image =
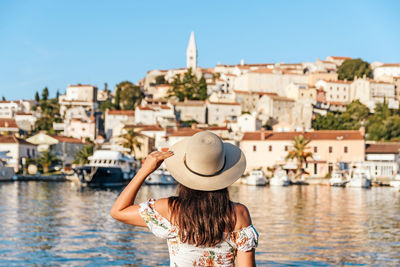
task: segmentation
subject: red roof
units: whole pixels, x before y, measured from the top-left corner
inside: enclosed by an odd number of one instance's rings
[[[377,143],[373,144],[367,144],[366,147],[366,153],[373,154],[398,154],[400,149],[400,143]]]
[[[153,109],[147,106],[139,106],[138,108],[141,110],[153,111]]]
[[[133,116],[135,115],[135,111],[133,110],[109,110],[107,111],[108,115],[122,115]]]
[[[276,141],[279,140],[293,140],[295,136],[303,135],[305,138],[313,140],[364,140],[364,138],[360,131],[356,130],[318,130],[320,131],[304,132],[280,132],[264,131],[264,140]],[[262,141],[262,131],[255,132],[246,132],[243,137],[241,141],[258,141],[258,140]]]
[[[253,73],[266,73],[270,74],[268,73],[273,73],[273,70],[268,68],[260,68],[262,69],[257,69],[250,72]]]
[[[24,115],[28,116],[29,115],[34,115],[32,113],[18,112],[16,112],[16,115]]]
[[[161,127],[157,125],[140,125],[128,124],[124,126],[124,128],[133,129],[139,129],[139,131],[163,131],[165,130]]]
[[[0,136],[0,143],[12,143],[26,145],[36,146],[36,145],[29,142],[21,138],[16,137],[12,135],[7,135],[9,136]]]
[[[59,141],[59,142],[66,143],[78,143],[83,144],[83,142],[79,139],[65,136],[55,135],[48,135],[51,137]]]
[[[278,94],[276,93],[269,92],[253,91],[246,91],[238,90],[234,90],[235,93],[240,94],[252,94],[263,95],[267,95],[274,96],[272,95],[278,96]]]
[[[386,63],[388,64],[384,64],[382,65],[377,67],[377,68],[382,67],[400,67],[400,63]]]
[[[8,118],[0,118],[0,128],[14,128],[18,129],[18,126],[15,120],[16,119]]]
[[[183,102],[178,102],[174,103],[174,105],[179,106],[203,106],[205,103],[205,101],[197,100],[187,100]]]
[[[188,127],[182,127],[184,128],[179,128],[168,135],[169,136],[190,136],[194,135],[194,134],[205,130],[201,129],[195,129]]]
[[[238,102],[213,102],[209,101],[209,104],[218,105],[240,105],[240,103]]]
[[[329,56],[334,60],[344,60],[351,59],[351,57],[347,57],[337,56]]]

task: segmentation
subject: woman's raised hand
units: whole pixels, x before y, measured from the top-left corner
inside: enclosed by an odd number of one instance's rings
[[[162,152],[158,151],[154,151],[151,153],[146,157],[141,169],[147,173],[149,174],[156,170],[162,163],[165,159],[172,156],[174,152],[170,151]]]

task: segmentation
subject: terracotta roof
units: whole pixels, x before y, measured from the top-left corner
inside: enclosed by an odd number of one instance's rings
[[[21,138],[16,137],[12,135],[7,135],[9,136],[0,136],[0,143],[12,143],[25,145],[29,145],[36,146],[36,145],[29,142]]]
[[[276,95],[276,96],[279,94],[270,92],[253,91],[245,91],[239,90],[235,90],[233,91],[237,94],[250,94],[265,95]]]
[[[153,109],[147,106],[139,106],[138,108],[141,110],[153,111]]]
[[[161,127],[157,125],[146,125],[132,124],[128,124],[123,127],[126,129],[139,129],[139,131],[163,131],[165,130]]]
[[[0,103],[14,103],[18,104],[18,102],[16,101],[2,100],[1,99]]]
[[[273,69],[265,68],[260,68],[262,69],[257,69],[250,72],[252,73],[273,73]]]
[[[332,58],[334,60],[344,60],[351,59],[351,57],[347,57],[337,56],[330,56],[330,58]]]
[[[237,106],[235,105],[240,105],[240,103],[238,102],[213,102],[209,101],[209,104],[218,105],[233,105]]]
[[[108,110],[107,113],[109,115],[122,115],[133,116],[135,115],[135,111],[133,110]]]
[[[178,102],[174,103],[174,105],[179,106],[204,106],[205,102],[206,101],[196,100],[187,100],[183,102]]]
[[[356,130],[319,130],[321,131],[305,132],[280,132],[264,131],[264,140],[268,140],[272,141],[279,140],[293,140],[295,136],[302,135],[306,138],[313,140],[364,140],[364,138],[360,131]],[[261,140],[262,134],[262,130],[257,132],[245,132],[242,141],[252,141]]]
[[[205,130],[201,129],[195,129],[188,127],[182,127],[184,128],[179,128],[176,130],[170,133],[168,136],[190,136],[194,135],[194,134]]]
[[[376,143],[374,144],[366,144],[366,153],[374,154],[398,154],[400,149],[400,143]]]
[[[400,67],[400,63],[386,63],[388,64],[384,64],[380,66],[379,66],[375,68],[384,67]]]
[[[17,128],[18,130],[18,126],[15,120],[16,119],[10,118],[0,118],[0,128]]]
[[[68,87],[96,87],[96,88],[98,87],[88,84],[78,84],[76,85],[68,85]]]
[[[223,75],[228,76],[236,77],[237,75],[229,73],[227,73]]]
[[[325,81],[327,83],[331,83],[346,84],[350,84],[353,82],[351,81],[337,80],[336,81],[328,80],[323,79],[323,81]]]
[[[229,128],[225,126],[209,126],[207,127],[198,127],[201,129],[212,131],[223,130],[227,130],[228,132]]]
[[[26,116],[30,115],[34,115],[32,113],[18,112],[16,112],[16,115],[28,115]]]
[[[172,109],[170,107],[166,105],[162,105],[161,108],[162,109]]]
[[[65,136],[55,135],[48,135],[51,137],[59,141],[59,142],[66,143],[82,143],[80,144],[84,143],[79,139]]]

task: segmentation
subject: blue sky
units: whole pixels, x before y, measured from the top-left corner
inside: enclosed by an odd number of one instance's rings
[[[242,58],[248,63],[313,61],[330,55],[360,57],[367,61],[400,62],[400,1],[250,1],[83,1],[25,1],[1,0],[0,5],[0,95],[8,99],[33,98],[35,91],[40,91],[47,85],[53,97],[58,88],[63,93],[68,84],[87,83],[97,85],[101,90],[105,81],[113,89],[116,83],[125,80],[137,82],[151,69],[165,69],[185,66],[185,53],[190,31],[195,31],[200,67],[213,67],[216,63],[237,64]]]

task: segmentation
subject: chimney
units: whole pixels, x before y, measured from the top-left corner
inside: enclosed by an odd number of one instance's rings
[[[365,127],[363,126],[361,126],[359,130],[362,136],[365,137]]]
[[[243,66],[244,64],[244,59],[241,59],[240,61],[240,65]]]
[[[260,137],[261,135],[261,140],[265,140],[265,128],[261,128],[261,134]]]

